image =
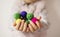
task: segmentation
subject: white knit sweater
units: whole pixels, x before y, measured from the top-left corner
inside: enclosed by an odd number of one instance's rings
[[[20,0],[20,1],[17,2],[14,8],[16,13],[18,10],[19,12],[24,11],[26,11],[28,13],[33,13],[35,17],[40,16],[43,18],[40,20],[42,24],[43,27],[40,29],[32,33],[24,33],[20,31],[18,31],[13,28],[14,30],[12,32],[12,37],[40,37],[41,35],[40,36],[41,32],[42,31],[43,31],[47,29],[48,27],[47,16],[47,12],[44,7],[45,7],[45,1],[39,1],[29,5],[25,4],[25,2]]]

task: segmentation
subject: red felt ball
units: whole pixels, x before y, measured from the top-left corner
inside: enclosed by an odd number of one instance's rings
[[[39,21],[38,20],[35,16],[33,19],[32,17],[32,22],[35,23],[37,22],[35,21]]]

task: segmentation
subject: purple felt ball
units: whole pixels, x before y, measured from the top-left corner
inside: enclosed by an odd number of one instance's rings
[[[27,12],[26,11],[22,11],[20,14],[22,18],[26,18]]]
[[[39,21],[38,20],[35,16],[33,19],[32,17],[32,22],[35,23],[37,22],[35,21]]]

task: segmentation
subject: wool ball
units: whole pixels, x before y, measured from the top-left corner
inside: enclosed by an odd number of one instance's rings
[[[29,21],[30,20],[35,16],[31,13],[28,13],[26,17]]]
[[[22,11],[20,14],[22,18],[26,18],[27,12],[26,11]]]
[[[32,22],[35,23],[37,22],[35,21],[39,21],[38,20],[35,16],[33,19],[32,17]]]
[[[21,19],[17,19],[16,22],[16,24],[19,24],[21,21]]]
[[[19,13],[15,13],[14,16],[14,17],[16,20],[22,17],[21,16]]]

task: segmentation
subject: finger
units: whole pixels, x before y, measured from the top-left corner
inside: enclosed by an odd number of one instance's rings
[[[23,32],[25,32],[27,28],[27,23],[25,23],[23,27]]]
[[[36,21],[36,24],[39,29],[40,29],[40,25],[38,21]]]
[[[38,20],[42,19],[41,18],[41,16],[37,17]]]
[[[34,32],[34,30],[32,26],[30,25],[32,24],[29,24],[29,28],[31,32]]]
[[[18,31],[19,30],[20,23],[16,25],[15,27]]]
[[[31,20],[30,22],[31,25],[36,31],[37,27]]]
[[[14,28],[16,26],[16,22],[14,22],[13,24]]]
[[[29,27],[27,27],[27,31],[25,32],[29,32]]]
[[[24,22],[24,20],[22,20],[19,30],[23,30]]]
[[[15,27],[18,31],[19,29],[19,27],[21,23],[21,20],[19,18],[17,21],[16,19],[16,25]]]

